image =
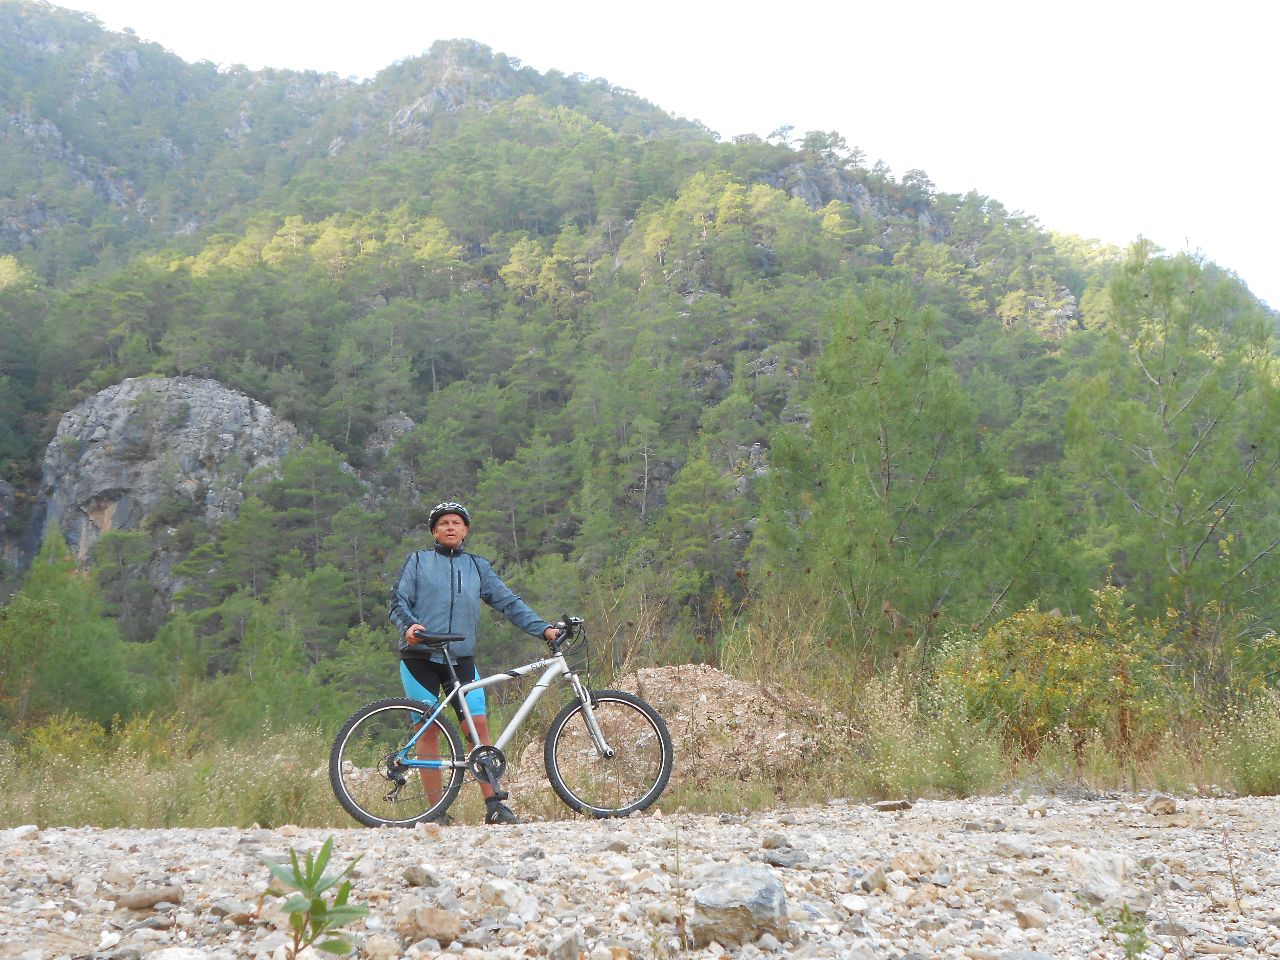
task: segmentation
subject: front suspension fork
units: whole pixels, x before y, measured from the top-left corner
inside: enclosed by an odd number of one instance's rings
[[[616,754],[615,750],[607,743],[595,717],[594,706],[590,692],[586,690],[576,676],[571,676],[570,682],[581,703],[586,724],[596,748],[601,757],[608,759],[614,758]]]

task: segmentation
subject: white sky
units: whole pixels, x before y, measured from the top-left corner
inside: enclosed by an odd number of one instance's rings
[[[834,130],[900,175],[910,168],[924,169],[942,192],[974,190],[1036,217],[1043,227],[1125,245],[1141,234],[1168,250],[1195,251],[1240,275],[1257,296],[1280,308],[1280,193],[1277,189],[1280,7],[1265,0],[1203,2],[1132,0],[1000,0],[770,4],[697,0],[613,3],[578,0],[362,0],[226,0],[205,4],[172,0],[67,0],[61,5],[91,12],[110,29],[130,28],[188,60],[327,71],[365,79],[395,61],[425,52],[436,39],[470,37],[535,68],[605,78],[678,115],[699,120],[725,137],[750,132]]]

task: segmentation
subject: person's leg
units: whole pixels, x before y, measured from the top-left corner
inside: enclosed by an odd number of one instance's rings
[[[485,745],[492,745],[492,739],[488,728],[487,717],[483,715],[473,715],[473,719],[480,744]],[[494,793],[492,786],[484,781],[478,781],[479,788],[486,802],[492,798]]]
[[[401,661],[401,679],[407,697],[434,706],[438,701],[439,682],[431,671],[425,668],[428,664],[424,661],[411,661],[414,669],[410,669],[410,662]],[[433,804],[439,802],[443,794],[442,777],[439,768],[420,768],[419,773],[428,798]],[[418,739],[415,751],[418,759],[429,760],[439,758],[439,732],[429,732]]]
[[[492,745],[493,741],[487,722],[487,703],[483,689],[469,691],[466,696],[467,707],[472,716],[476,734],[480,745]],[[493,786],[480,779],[478,785],[486,804],[486,824],[513,824],[519,822],[515,814],[494,795]],[[458,663],[458,676],[463,684],[477,680],[480,675],[470,657]],[[470,735],[455,696],[454,706],[466,736],[470,742]]]
[[[472,748],[478,745],[492,745],[492,740],[487,721],[487,702],[483,688],[466,693],[466,704],[472,718],[478,742],[473,741],[464,715],[458,704],[456,694],[452,697],[452,702],[458,722],[464,736]],[[460,683],[464,684],[472,682],[480,676],[473,658],[459,658],[455,665]],[[485,781],[478,781],[479,788],[486,802],[492,798],[494,789]]]

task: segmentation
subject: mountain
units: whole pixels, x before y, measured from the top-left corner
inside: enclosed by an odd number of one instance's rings
[[[1033,604],[1087,611],[1093,586],[1122,583],[1143,612],[1254,609],[1269,624],[1279,462],[1252,451],[1272,449],[1274,319],[1224,270],[1139,243],[1127,252],[1056,234],[987,196],[940,194],[922,169],[895,174],[834,131],[726,141],[604,81],[535,71],[471,41],[444,42],[359,84],[328,75],[188,64],[153,44],[42,2],[0,0],[0,473],[9,583],[19,584],[47,503],[79,503],[46,475],[54,434],[62,417],[105,396],[128,400],[109,417],[155,439],[185,401],[134,410],[139,383],[208,384],[267,408],[300,438],[265,470],[235,464],[237,510],[207,512],[192,498],[125,513],[126,526],[79,534],[108,607],[141,645],[198,626],[208,671],[232,670],[251,623],[274,643],[321,609],[306,644],[313,668],[372,623],[401,556],[424,541],[423,505],[458,498],[475,506],[474,547],[501,562],[540,605],[596,609],[620,648],[662,635],[686,658],[712,657],[725,630],[792,605],[812,613],[829,643],[894,648]],[[130,613],[129,578],[160,575],[167,609]],[[148,443],[150,490],[164,490],[168,449]],[[142,502],[116,483],[112,502]]]
[[[638,137],[685,136],[708,141],[706,132],[673,119],[635,97],[608,87],[520,68],[517,62],[471,42],[437,43],[429,55],[393,65],[371,83],[355,83],[327,75],[276,70],[223,72],[210,63],[189,64],[137,35],[106,32],[91,16],[28,0],[0,2],[1,163],[8,172],[0,224],[0,249],[19,253],[53,281],[124,251],[136,251],[197,234],[224,219],[241,221],[254,211],[277,208],[290,181],[335,181],[358,169],[422,147],[460,109],[482,110],[526,96],[574,109],[583,116]],[[291,202],[316,210],[310,190],[294,186]]]

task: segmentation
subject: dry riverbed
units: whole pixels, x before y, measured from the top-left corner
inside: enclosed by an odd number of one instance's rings
[[[269,877],[262,858],[285,859],[289,849],[314,850],[333,834],[337,865],[361,855],[352,899],[370,905],[369,917],[353,926],[361,957],[542,957],[599,960],[671,956],[809,957],[1004,960],[1123,957],[1126,934],[1109,920],[1124,906],[1146,917],[1147,956],[1280,957],[1280,798],[1174,800],[1125,796],[1080,800],[1039,797],[917,802],[903,809],[843,802],[740,816],[652,815],[623,821],[531,823],[515,827],[431,826],[414,831],[266,829],[107,830],[22,826],[0,831],[0,958],[31,960],[82,957],[166,960],[284,958],[284,920],[274,897],[261,898]]]

